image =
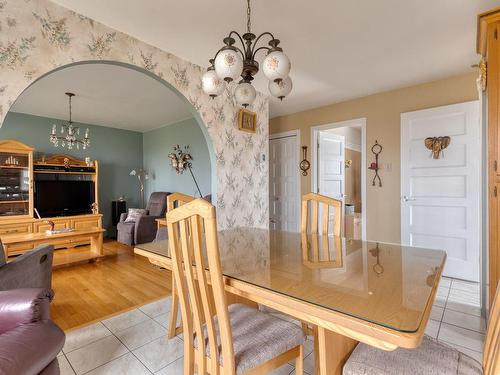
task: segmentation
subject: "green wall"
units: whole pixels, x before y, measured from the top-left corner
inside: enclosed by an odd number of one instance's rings
[[[92,159],[99,161],[99,190],[100,210],[103,214],[103,226],[108,229],[108,234],[112,234],[109,230],[111,226],[111,201],[122,195],[126,197],[128,207],[139,207],[139,191],[137,179],[128,175],[131,169],[142,167],[143,159],[143,133],[100,126],[85,124],[78,124],[84,130],[88,127],[90,131],[91,146],[86,150],[68,150],[60,147],[56,148],[48,141],[53,122],[60,123],[62,121],[48,118],[12,112],[9,112],[0,130],[0,139],[15,139],[35,148],[36,152],[51,154],[64,153],[83,159],[88,156]]]
[[[34,148],[36,153],[49,154],[65,153],[83,159],[88,156],[93,160],[99,160],[99,190],[100,210],[103,214],[103,226],[108,229],[108,235],[114,235],[111,223],[111,201],[125,195],[128,207],[140,207],[138,179],[129,175],[131,169],[145,168],[150,174],[150,179],[146,181],[145,188],[146,203],[150,193],[156,191],[179,192],[196,196],[196,188],[188,171],[179,176],[170,166],[168,156],[174,145],[189,145],[193,159],[193,170],[203,195],[211,194],[211,170],[209,150],[204,135],[195,119],[191,119],[143,133],[87,124],[78,124],[84,132],[87,126],[90,130],[91,146],[86,150],[68,150],[61,147],[56,148],[48,141],[53,123],[61,124],[61,120],[12,112],[9,112],[0,130],[0,139],[16,139]]]
[[[145,169],[150,173],[151,177],[147,180],[145,190],[147,198],[151,192],[157,191],[178,192],[198,196],[197,189],[188,170],[181,175],[177,174],[171,166],[167,155],[172,152],[174,145],[178,144],[182,147],[186,145],[190,146],[190,152],[193,157],[193,172],[200,187],[202,194],[206,195],[211,193],[211,169],[209,152],[205,138],[198,124],[195,119],[190,119],[147,132],[143,134],[143,145],[144,155],[143,164]]]

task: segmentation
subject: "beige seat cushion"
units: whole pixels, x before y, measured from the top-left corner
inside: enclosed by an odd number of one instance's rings
[[[278,356],[283,353],[295,347],[304,343],[305,337],[300,327],[295,324],[262,312],[258,310],[242,304],[233,304],[228,307],[232,331],[236,370],[238,374],[243,373]],[[205,339],[207,356],[210,356],[210,349],[208,345],[208,338]],[[219,362],[223,364],[222,355]]]
[[[343,375],[447,375],[478,375],[483,373],[481,364],[466,355],[459,352],[455,349],[442,344],[426,336],[418,348],[412,350],[406,349],[400,349],[390,352],[383,351],[361,343],[357,346],[344,366],[343,371]]]

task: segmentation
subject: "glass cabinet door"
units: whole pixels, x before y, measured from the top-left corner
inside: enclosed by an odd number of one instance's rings
[[[29,215],[30,199],[30,174],[29,155],[20,153],[0,152],[0,216]]]

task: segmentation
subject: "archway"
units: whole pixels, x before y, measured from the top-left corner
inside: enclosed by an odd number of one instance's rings
[[[217,208],[218,225],[220,229],[237,226],[269,227],[268,207],[268,101],[264,95],[258,95],[251,109],[257,113],[257,132],[250,135],[237,130],[236,120],[239,109],[233,102],[230,90],[213,100],[201,90],[201,77],[204,71],[201,67],[81,15],[75,13],[48,0],[39,0],[35,2],[7,2],[0,13],[0,22],[6,25],[8,20],[16,20],[16,27],[7,28],[0,33],[0,44],[6,47],[0,62],[0,72],[2,79],[0,86],[0,125],[15,100],[35,79],[55,69],[79,62],[106,61],[118,64],[126,64],[154,75],[178,91],[193,107],[200,125],[204,126],[204,135],[210,138],[210,144],[216,178],[211,179],[217,194],[211,199]]]
[[[13,101],[10,107],[11,108],[15,105],[17,100],[27,91],[32,87],[47,77],[57,72],[74,66],[90,64],[105,64],[118,66],[137,71],[147,76],[152,78],[163,85],[180,99],[186,106],[198,125],[203,135],[209,151],[211,179],[211,186],[210,193],[213,197],[217,197],[217,179],[216,160],[214,148],[211,138],[207,130],[207,126],[204,122],[199,113],[184,95],[168,82],[157,75],[143,68],[133,64],[106,60],[89,60],[85,61],[80,61],[64,65],[47,72],[39,77],[23,90],[16,100]],[[171,147],[170,143],[164,147]]]
[[[191,195],[199,195],[189,172],[179,176],[170,166],[168,155],[176,144],[191,146],[190,151],[193,157],[193,171],[201,188],[200,194],[217,196],[213,188],[216,181],[215,159],[211,140],[192,105],[170,85],[156,76],[128,64],[118,64],[108,61],[82,61],[57,68],[43,75],[26,88],[13,104],[0,131],[0,138],[15,139],[35,148],[35,160],[63,153],[81,160],[88,158],[99,162],[99,182],[98,186],[99,210],[103,215],[103,224],[108,230],[108,234],[112,236],[114,232],[111,213],[112,201],[123,196],[129,208],[142,207],[154,191],[180,192]],[[67,119],[67,99],[64,93],[69,91],[77,94],[73,99],[73,120],[80,129],[82,138],[85,129],[90,129],[90,146],[85,149],[75,147],[71,150],[48,142],[52,127],[64,123]],[[130,170],[145,169],[150,177],[144,181],[144,194],[139,195],[137,179],[129,176]],[[35,200],[35,206],[43,216],[42,209]]]

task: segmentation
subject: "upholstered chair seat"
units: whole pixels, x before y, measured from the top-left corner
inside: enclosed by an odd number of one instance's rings
[[[410,350],[400,348],[390,352],[381,350],[361,343],[357,346],[344,366],[343,371],[343,375],[428,375],[478,375],[483,374],[482,365],[473,359],[455,349],[440,343],[424,335],[422,343],[417,349]]]
[[[284,353],[293,348],[304,343],[305,336],[300,326],[297,325],[243,304],[233,304],[228,307],[230,323],[233,337],[234,350],[236,370],[237,374],[241,374]],[[205,339],[206,355],[210,357],[210,349],[207,336]],[[220,356],[220,363],[223,364],[222,353]],[[218,336],[216,341],[221,342]]]

